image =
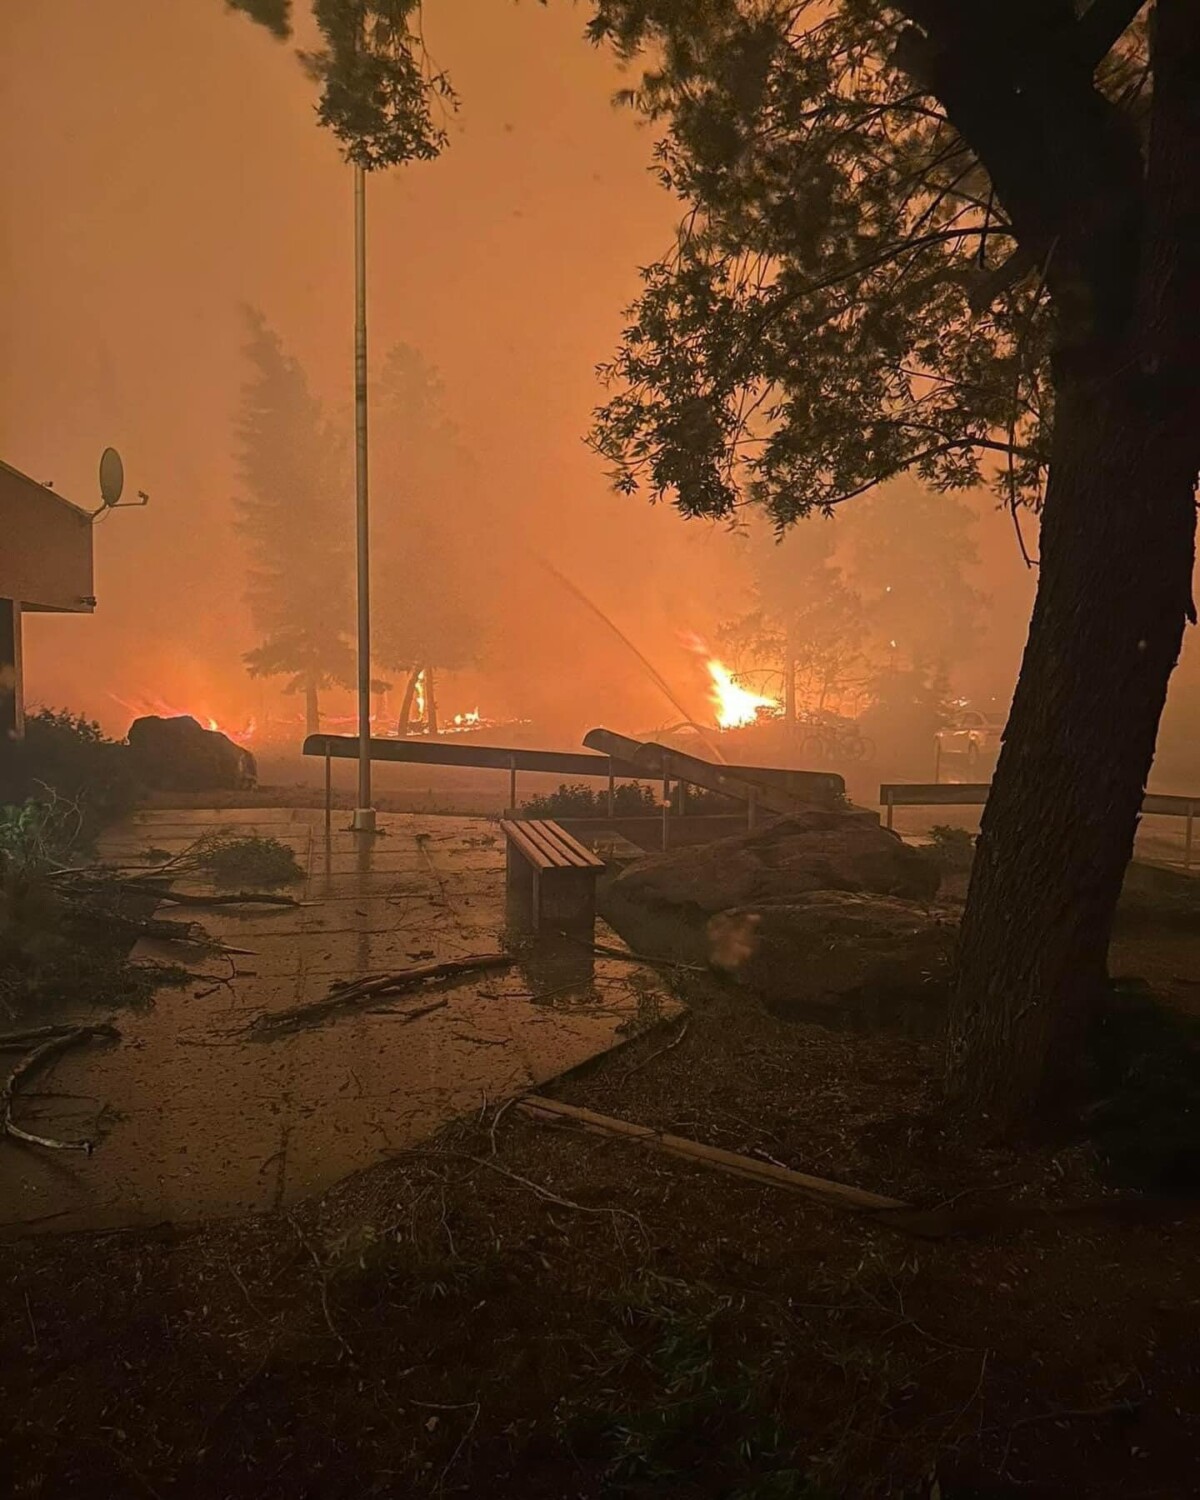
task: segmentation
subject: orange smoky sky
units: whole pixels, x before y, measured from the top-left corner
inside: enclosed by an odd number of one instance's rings
[[[243,599],[246,566],[231,518],[237,483],[233,428],[246,371],[241,303],[260,307],[331,408],[349,405],[352,379],[352,175],[314,116],[314,90],[288,47],[212,0],[6,0],[1,9],[4,228],[0,366],[0,456],[87,508],[96,503],[96,462],[107,443],[123,452],[129,490],[149,491],[149,508],[110,514],[96,530],[97,612],[93,618],[32,618],[26,627],[29,700],[84,710],[123,734],[132,704],[150,698],[233,722],[292,701],[246,675],[240,655],[255,642]],[[652,134],[611,97],[624,80],[612,58],[583,41],[584,7],[449,0],[426,5],[425,32],[436,64],[448,70],[461,100],[443,157],[370,179],[368,217],[370,333],[374,356],[403,340],[439,367],[449,414],[475,462],[490,512],[511,544],[487,669],[448,688],[444,708],[543,716],[571,729],[600,721],[635,731],[678,717],[630,656],[520,551],[540,551],[611,614],[699,715],[707,702],[701,663],[679,643],[679,631],[707,632],[743,603],[745,581],[726,533],[609,492],[601,463],[581,441],[601,394],[593,367],[613,352],[642,267],[669,246],[679,208],[650,174]],[[1008,693],[1034,587],[1017,554],[1008,517],[980,501],[980,585],[993,599],[993,629],[978,667],[979,691]],[[389,588],[413,560],[375,556],[375,590]]]

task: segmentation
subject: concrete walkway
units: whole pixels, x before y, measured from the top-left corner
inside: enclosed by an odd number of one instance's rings
[[[245,1028],[257,1016],[322,999],[332,983],[436,961],[499,950],[505,942],[503,847],[494,824],[481,819],[410,815],[384,816],[379,838],[364,841],[338,826],[326,841],[321,813],[291,809],[141,812],[105,840],[105,859],[135,862],[151,848],[176,853],[216,827],[269,835],[291,845],[306,875],[296,908],[163,909],[162,916],[196,917],[216,939],[243,952],[196,961],[176,946],[142,941],[134,957],[186,963],[198,977],[183,988],[161,989],[148,1010],[114,1015],[122,1040],[74,1049],[31,1084],[19,1116],[29,1129],[74,1138],[99,1133],[100,1143],[92,1157],[0,1142],[0,1229],[108,1227],[260,1211],[290,1203],[425,1137],[447,1120],[537,1086],[678,1009],[653,972],[629,962],[597,957],[579,944],[521,944],[516,965],[386,999],[270,1041],[250,1037]],[[109,1018],[73,1005],[66,1016],[91,1021]],[[617,936],[599,924],[597,940],[623,949]],[[443,1000],[446,1005],[409,1022],[406,1014]]]

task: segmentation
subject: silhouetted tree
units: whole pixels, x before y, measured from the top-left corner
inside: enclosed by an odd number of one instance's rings
[[[651,61],[631,99],[659,124],[662,180],[690,206],[673,255],[652,268],[610,375],[615,389],[595,432],[623,487],[671,498],[686,515],[726,516],[753,499],[781,526],[910,470],[935,490],[993,482],[1008,500],[1042,503],[1039,587],[1024,660],[978,846],[961,936],[949,1045],[950,1086],[980,1116],[1016,1127],[1065,1097],[1106,992],[1106,952],[1169,679],[1192,606],[1196,474],[1200,463],[1200,6],[1193,0],[1154,0],[1144,27],[1135,0],[598,0],[591,36]]]
[[[350,686],[355,679],[350,542],[354,531],[338,441],[329,428],[299,364],[288,355],[259,312],[246,309],[250,335],[246,350],[254,372],[246,387],[238,429],[242,494],[234,500],[238,529],[246,539],[250,565],[247,600],[262,643],[244,656],[251,676],[288,678],[286,691],[305,693],[306,733],[320,732],[319,692],[335,684]]]
[[[369,172],[410,161],[435,159],[446,143],[446,132],[434,119],[435,106],[452,107],[457,103],[446,74],[430,66],[417,28],[421,0],[306,0],[323,42],[317,51],[299,53],[301,62],[320,87],[317,112],[320,123],[335,135],[347,160]],[[398,636],[390,626],[392,610],[382,610],[384,637],[373,641],[373,652],[382,661],[403,666],[407,673],[400,723],[406,726],[419,672],[434,665],[433,658],[410,665],[411,652],[421,648],[412,631],[403,650],[397,650]],[[292,38],[292,0],[226,0],[227,8],[245,13],[283,42]],[[391,577],[386,584],[390,599],[437,563],[435,542],[430,538],[407,581]],[[426,628],[438,639],[447,640],[449,631],[427,616]],[[432,712],[436,721],[436,692],[430,672],[429,683]]]
[[[970,507],[950,495],[891,487],[868,494],[837,513],[844,569],[861,598],[869,632],[868,652],[877,663],[893,665],[895,657],[908,666],[924,662],[943,674],[970,655],[979,641],[984,597],[970,582],[969,571],[979,560],[973,537],[975,517]]]
[[[455,97],[445,74],[429,67],[419,36],[412,29],[420,11],[420,0],[307,0],[324,45],[316,51],[300,53],[301,62],[321,88],[316,112],[321,124],[333,132],[348,160],[370,172],[409,161],[434,159],[446,143],[445,131],[433,120],[436,101],[452,106]],[[283,42],[292,36],[292,0],[224,0],[228,8],[245,13]]]
[[[839,527],[814,524],[779,541],[760,529],[751,533],[747,544],[753,576],[753,608],[720,629],[720,639],[759,668],[767,668],[769,680],[757,685],[763,690],[777,691],[784,705],[784,720],[792,739],[800,710],[825,711],[831,698],[840,695],[863,666],[861,651],[866,629],[861,597],[834,560]]]

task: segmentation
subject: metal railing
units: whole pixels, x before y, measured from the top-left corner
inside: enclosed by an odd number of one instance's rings
[[[925,784],[905,783],[887,783],[880,786],[880,805],[886,809],[886,827],[892,828],[895,807],[984,806],[990,791],[990,783],[938,783]],[[1200,808],[1200,798],[1147,792],[1143,798],[1142,808],[1143,814],[1185,818],[1184,870],[1191,869],[1195,817]]]
[[[806,802],[832,806],[844,791],[844,780],[836,774],[741,766],[720,767],[695,757],[597,730],[589,734],[584,742],[601,741],[606,751],[565,752],[407,739],[370,739],[371,761],[475,768],[508,771],[510,810],[516,810],[518,771],[608,779],[608,817],[614,817],[616,780],[662,780],[663,792],[662,848],[669,846],[670,785],[693,785],[746,803],[748,827],[754,826],[759,809],[775,814],[793,811]],[[325,823],[328,831],[332,818],[332,760],[357,758],[360,746],[357,737],[316,734],[304,739],[303,754],[325,758]]]

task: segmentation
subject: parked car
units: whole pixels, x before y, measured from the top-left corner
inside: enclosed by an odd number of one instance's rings
[[[977,710],[963,710],[952,724],[938,733],[937,740],[941,757],[957,757],[965,760],[969,769],[993,765],[998,755],[1006,719],[1005,715]]]

